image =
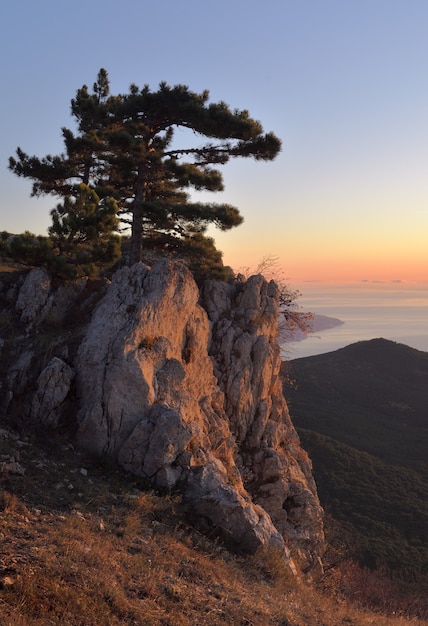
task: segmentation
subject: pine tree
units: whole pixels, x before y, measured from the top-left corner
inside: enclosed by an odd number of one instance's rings
[[[112,262],[120,257],[120,237],[113,232],[118,229],[117,206],[115,200],[111,198],[101,201],[95,192],[82,182],[78,187],[74,197],[66,195],[64,202],[51,211],[53,225],[48,230],[50,238],[59,255],[67,258],[69,262],[78,265]]]
[[[116,202],[121,220],[131,228],[131,263],[141,261],[143,245],[156,245],[165,249],[188,249],[193,239],[198,249],[209,225],[213,224],[225,231],[243,222],[238,209],[227,204],[190,202],[189,190],[223,191],[223,179],[218,167],[235,157],[252,157],[258,160],[273,160],[280,150],[280,140],[272,133],[264,134],[261,124],[250,117],[248,111],[231,110],[224,102],[210,103],[208,90],[198,95],[182,85],[171,87],[163,82],[155,92],[146,85],[142,89],[132,84],[128,94],[111,96],[107,71],[101,68],[91,93],[85,84],[71,102],[72,113],[77,123],[77,132],[62,128],[66,154],[41,158],[27,155],[18,147],[17,158],[11,157],[9,167],[14,172],[33,181],[32,195],[51,194],[68,199],[61,214],[64,225],[68,220],[67,211],[82,206],[76,201],[82,183],[95,193],[104,207],[112,200]],[[201,140],[201,144],[179,146],[174,137],[176,128],[189,129]],[[213,244],[208,241],[205,245],[212,250]],[[52,214],[57,221],[59,212]],[[53,227],[58,229],[58,220]]]

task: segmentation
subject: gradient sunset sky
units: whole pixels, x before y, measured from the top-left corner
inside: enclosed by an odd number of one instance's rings
[[[156,88],[160,81],[185,84],[195,91],[209,89],[212,101],[224,100],[233,108],[244,109],[283,140],[283,151],[273,163],[259,163],[241,158],[223,168],[226,188],[222,194],[203,195],[211,201],[231,203],[240,208],[245,224],[225,234],[212,231],[226,263],[237,268],[254,267],[265,254],[278,257],[288,280],[296,286],[309,281],[428,281],[428,0],[215,0],[150,1],[142,0],[76,0],[67,3],[50,0],[3,0],[0,12],[1,83],[2,87],[0,160],[1,210],[0,231],[45,233],[57,198],[30,199],[31,182],[17,178],[6,167],[17,146],[30,154],[41,156],[62,152],[61,126],[73,127],[69,101],[84,83],[92,85],[101,66],[109,72],[112,93],[126,92],[131,82]]]

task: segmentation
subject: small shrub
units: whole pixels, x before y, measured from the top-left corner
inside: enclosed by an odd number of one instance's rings
[[[16,495],[7,491],[3,491],[0,496],[0,509],[6,513],[13,513],[21,511],[25,508],[20,502]]]
[[[267,581],[295,586],[297,581],[282,549],[272,546],[265,546],[258,549],[256,553],[250,557],[250,561],[255,570]]]

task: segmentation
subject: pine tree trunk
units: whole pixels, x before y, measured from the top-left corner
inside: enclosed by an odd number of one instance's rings
[[[146,181],[143,172],[143,166],[140,164],[138,175],[132,211],[131,245],[130,265],[141,262],[143,249],[142,244],[142,208],[144,203],[146,192]]]
[[[142,258],[142,228],[141,209],[140,205],[136,205],[136,202],[134,201],[132,222],[131,239],[131,246],[130,265],[141,262]]]

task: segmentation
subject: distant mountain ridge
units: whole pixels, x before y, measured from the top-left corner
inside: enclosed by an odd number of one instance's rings
[[[426,454],[428,443],[428,353],[386,339],[375,339],[359,342],[333,352],[291,361],[291,375],[296,379],[297,391],[286,390],[294,408],[293,416],[297,425],[319,431],[326,435],[336,437],[339,433],[347,445],[355,446],[390,463],[415,466],[424,465],[426,470]],[[389,439],[396,439],[399,448],[391,451]],[[392,435],[385,440],[384,428]],[[307,411],[308,407],[313,408],[315,403],[316,411]],[[359,419],[353,419],[354,413]]]
[[[384,339],[359,342],[330,353],[298,359],[283,364],[284,381],[291,378],[294,382],[294,388],[284,382],[284,391],[295,426],[312,459],[321,502],[328,512],[354,535],[363,561],[372,566],[381,560],[393,569],[409,573],[428,573],[428,548],[426,536],[428,525],[428,353]]]

